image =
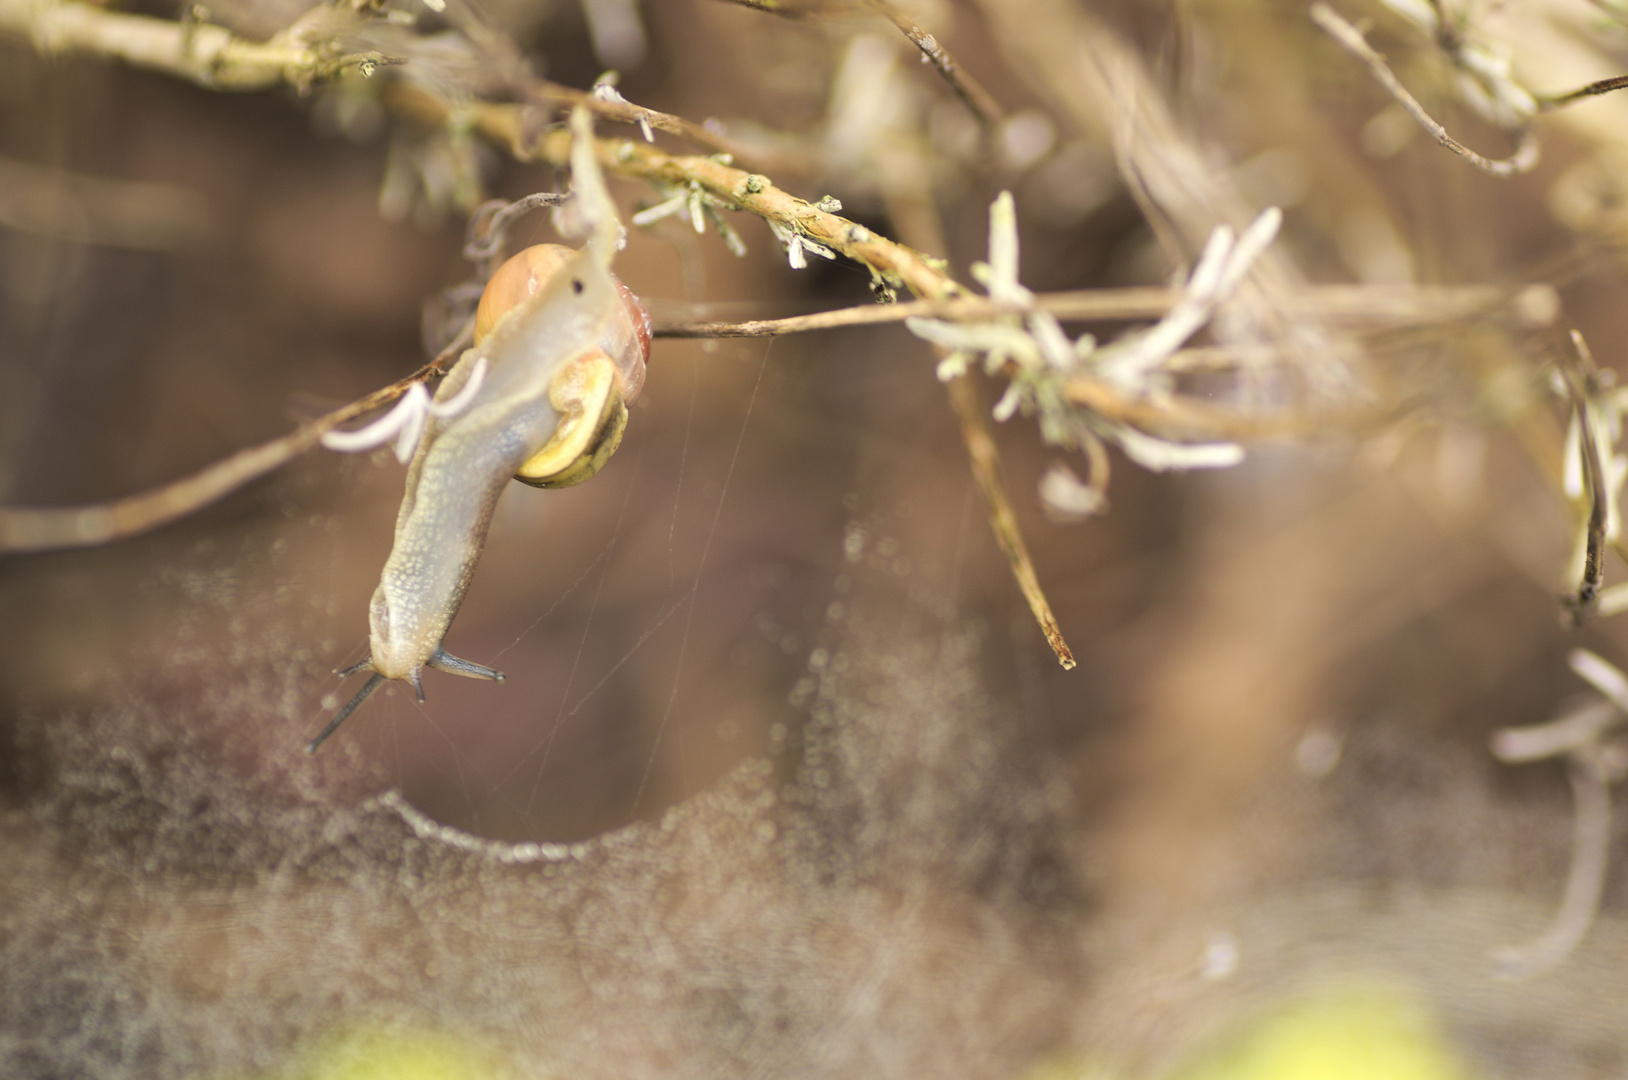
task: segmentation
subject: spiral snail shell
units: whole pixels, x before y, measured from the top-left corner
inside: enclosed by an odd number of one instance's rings
[[[466,676],[502,681],[500,672],[449,655],[440,645],[465,593],[484,545],[496,501],[511,477],[538,487],[565,487],[592,477],[620,444],[629,406],[642,388],[650,345],[650,320],[642,305],[591,251],[539,244],[514,255],[488,280],[477,311],[475,340],[438,387],[410,464],[393,547],[370,605],[370,656],[340,675],[372,670],[373,676],[306,748],[311,753],[387,678],[408,681],[422,702],[421,669],[427,666]]]
[[[551,439],[516,472],[516,479],[537,487],[565,487],[584,481],[598,471],[619,445],[626,424],[627,407],[642,390],[651,337],[649,314],[627,286],[611,275],[621,300],[621,310],[606,323],[598,348],[587,351],[559,371],[551,388],[551,403],[562,417]],[[476,313],[475,344],[478,349],[493,330],[527,298],[537,293],[575,252],[559,245],[543,244],[527,248],[504,263],[488,282]]]

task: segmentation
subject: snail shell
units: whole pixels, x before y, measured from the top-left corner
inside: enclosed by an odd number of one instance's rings
[[[627,408],[642,390],[651,338],[650,315],[631,291],[612,275],[622,302],[622,311],[608,321],[598,349],[587,352],[560,371],[551,390],[551,402],[562,418],[552,439],[518,470],[515,478],[537,487],[566,487],[594,476],[619,445],[626,424]],[[545,244],[527,248],[506,261],[488,282],[476,313],[475,342],[477,349],[516,306],[539,291],[575,252],[559,245]]]

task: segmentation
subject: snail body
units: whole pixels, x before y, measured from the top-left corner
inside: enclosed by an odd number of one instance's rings
[[[489,280],[477,313],[476,339],[438,387],[410,464],[392,548],[370,605],[370,656],[341,675],[371,670],[374,675],[307,748],[310,753],[387,678],[409,681],[422,702],[421,673],[424,666],[501,682],[502,673],[450,656],[440,645],[465,593],[484,545],[496,501],[511,477],[538,487],[565,487],[591,477],[619,445],[629,405],[642,387],[650,339],[648,315],[626,287],[590,252],[540,244],[513,257]]]

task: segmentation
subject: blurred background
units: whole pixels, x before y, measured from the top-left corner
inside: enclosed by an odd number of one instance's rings
[[[424,308],[472,272],[460,254],[467,215],[481,199],[563,189],[555,169],[517,162],[455,122],[433,130],[390,110],[384,88],[405,79],[456,101],[511,99],[514,64],[576,89],[614,68],[627,99],[719,130],[781,188],[943,257],[960,282],[986,251],[990,200],[1015,193],[1025,285],[1039,292],[1179,281],[1213,227],[1280,205],[1286,222],[1258,277],[1281,347],[1271,377],[1216,380],[1213,396],[1293,419],[1230,471],[1153,474],[1116,455],[1106,513],[1072,524],[1047,513],[1036,487],[1055,461],[1088,468],[1020,416],[995,427],[1009,493],[1078,668],[1058,668],[995,545],[931,351],[898,325],[722,342],[658,340],[620,452],[592,483],[555,492],[510,485],[447,649],[508,673],[502,686],[427,674],[425,704],[389,683],[313,758],[302,748],[354,688],[331,673],[367,655],[367,603],[390,545],[405,472],[390,456],[314,452],[178,522],[101,548],[0,557],[0,1058],[6,1076],[1622,1076],[1628,1069],[1628,890],[1608,743],[1592,781],[1557,759],[1509,765],[1490,752],[1495,731],[1549,720],[1590,691],[1566,663],[1574,647],[1628,657],[1620,619],[1570,626],[1560,601],[1580,511],[1559,485],[1568,408],[1549,388],[1575,327],[1609,370],[1628,341],[1622,314],[1626,100],[1603,97],[1516,122],[1486,104],[1489,84],[1555,94],[1626,70],[1628,32],[1611,2],[1344,4],[1404,81],[1457,137],[1496,159],[1531,120],[1542,159],[1514,178],[1487,176],[1440,146],[1290,0],[937,0],[905,7],[1001,107],[985,128],[880,11],[862,4],[467,0],[440,13],[405,1],[344,34],[408,64],[295,89],[222,93],[90,55],[47,56],[30,44],[27,4],[1,14],[0,195],[0,492],[8,506],[89,505],[169,482],[408,374],[425,361]],[[732,213],[745,255],[676,216],[633,230],[615,270],[663,321],[768,317],[871,302],[870,273],[843,258],[795,270],[763,221]],[[296,0],[220,0],[183,14],[260,41],[306,14]],[[1381,289],[1407,318],[1326,321],[1300,300],[1325,284]],[[1499,958],[1542,939],[1561,909],[1578,833],[1604,875],[1545,953]],[[1437,302],[1443,286],[1493,287],[1501,299],[1469,314]],[[667,194],[613,177],[624,220]],[[520,220],[510,247],[558,239],[541,212]],[[1470,79],[1482,54],[1512,61],[1514,77]],[[1215,347],[1265,339],[1218,325]],[[1070,328],[1112,338],[1132,320]]]

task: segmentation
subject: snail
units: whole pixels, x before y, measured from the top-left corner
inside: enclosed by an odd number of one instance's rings
[[[387,678],[408,681],[422,703],[421,671],[425,666],[469,677],[503,681],[503,673],[447,654],[441,643],[466,591],[484,544],[496,501],[511,477],[535,487],[554,488],[577,484],[595,475],[619,445],[630,405],[642,389],[651,337],[648,312],[594,251],[538,244],[511,257],[487,282],[477,310],[474,343],[446,375],[431,402],[420,385],[416,405],[404,400],[390,416],[359,432],[333,432],[324,442],[334,449],[360,449],[386,442],[402,431],[397,453],[403,456],[416,438],[393,545],[370,605],[370,656],[337,674],[341,677],[371,670],[370,679],[306,748],[310,754]]]

